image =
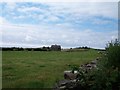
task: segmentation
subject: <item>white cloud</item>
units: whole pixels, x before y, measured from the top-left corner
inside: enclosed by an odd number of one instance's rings
[[[37,11],[41,11],[41,9],[37,7],[21,7],[23,8],[18,8],[18,11],[21,12],[26,12]]]
[[[113,22],[111,21],[98,19],[94,19],[92,23],[95,24],[99,24],[97,25],[102,24],[109,24]]]
[[[7,3],[7,7],[9,10],[13,10],[16,6],[16,3],[14,2],[7,2],[6,5]]]
[[[57,16],[52,15],[48,15],[48,17],[44,20],[42,21],[49,22],[56,22],[60,20]]]
[[[23,15],[18,15],[20,16],[15,16],[12,18],[17,19],[23,19],[27,17]]]
[[[6,2],[59,2],[59,3],[62,2],[113,2],[113,0],[24,0],[26,1],[22,0],[6,0]],[[118,2],[120,0],[114,0],[114,2]],[[0,2],[5,2],[4,0],[0,0]]]
[[[52,13],[53,12],[54,14],[61,13],[66,13],[66,12],[70,15],[72,15],[78,17],[83,16],[81,17],[95,16],[99,15],[101,16],[113,18],[117,18],[118,14],[117,13],[118,7],[118,3],[116,2],[105,2],[107,3],[103,2],[98,2],[100,3],[96,2],[94,2],[90,3],[92,2],[87,2],[77,3],[73,2],[75,3],[46,3],[51,6],[50,8]]]
[[[9,24],[9,22],[5,19],[2,17],[0,17],[0,25],[5,24]]]
[[[69,47],[84,46],[86,45],[91,47],[104,48],[106,43],[109,41],[114,39],[117,38],[117,31],[110,32],[108,33],[100,32],[96,32],[89,29],[90,30],[85,30],[81,31],[72,29],[67,27],[66,27],[65,31],[63,27],[58,27],[57,25],[53,27],[52,26],[36,25],[17,25],[7,24],[7,28],[5,24],[3,25],[2,26],[2,45],[5,46],[12,46],[27,47],[25,46],[32,47],[39,47],[45,45],[50,46],[48,45],[55,44],[61,44],[63,48],[64,47]]]
[[[69,3],[71,2],[64,3],[66,2],[56,3],[52,2],[46,3],[40,3],[42,4],[50,6],[45,8],[44,9],[39,6],[34,6],[28,7],[26,6],[16,7],[17,4],[13,3],[9,3],[11,2],[7,3],[8,6],[7,6],[9,14],[15,14],[13,13],[15,12],[10,10],[13,10],[14,7],[16,11],[20,12],[19,16],[18,13],[15,17],[15,15],[12,16],[16,19],[18,18],[19,19],[26,18],[31,17],[29,18],[39,19],[45,21],[52,21],[61,20],[56,16],[60,16],[65,17],[64,20],[67,21],[73,20],[74,21],[78,21],[82,22],[83,20],[87,20],[91,18],[92,17],[96,16],[100,16],[104,17],[117,19],[118,17],[118,3],[116,2],[98,2],[100,3],[96,2],[81,2],[75,3],[77,2]],[[37,14],[32,12],[35,12],[33,11],[38,12]],[[48,17],[46,18],[43,17]],[[21,14],[23,15],[20,15]]]
[[[116,38],[117,38],[117,32],[116,30],[111,32],[106,33],[102,32],[96,32],[93,30],[92,29],[78,30],[75,28],[71,27],[72,21],[79,22],[79,23],[85,20],[91,19],[95,16],[100,16],[112,18],[116,19],[117,17],[117,3],[44,3],[49,6],[48,10],[44,9],[42,9],[39,7],[34,6],[27,8],[29,7],[19,7],[15,9],[22,13],[18,15],[15,16],[14,13],[15,14],[13,10],[13,12],[9,12],[14,16],[11,18],[18,19],[22,19],[30,17],[31,20],[33,20],[32,18],[39,20],[39,22],[44,22],[42,21],[49,22],[55,22],[60,20],[61,19],[57,16],[62,16],[65,22],[52,25],[50,25],[46,23],[41,23],[38,25],[28,25],[20,24],[22,25],[13,24],[9,22],[5,19],[2,17],[0,17],[0,22],[1,26],[0,30],[2,33],[2,45],[5,46],[24,46],[31,46],[38,47],[43,45],[60,44],[64,47],[70,47],[83,46],[88,45],[86,46],[94,47],[103,48],[107,42]],[[105,20],[104,21],[97,19],[93,19],[93,22],[90,23],[101,24],[106,24],[110,23],[109,21]],[[14,4],[8,4],[9,8],[10,6],[10,11],[14,9],[17,6]],[[34,11],[41,12],[43,14],[28,13]],[[24,12],[25,14],[25,15],[23,14]],[[46,20],[45,18],[46,16]]]
[[[27,42],[32,41],[33,41],[33,38],[31,36],[27,35],[25,38],[25,39]]]

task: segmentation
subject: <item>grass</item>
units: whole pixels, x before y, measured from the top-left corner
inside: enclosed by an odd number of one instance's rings
[[[0,89],[2,89],[2,51],[0,51]]]
[[[87,50],[89,51],[64,52],[59,52],[54,51],[48,52],[42,51],[44,52],[34,51],[3,51],[2,54],[2,80],[3,88],[51,88],[54,86],[55,82],[59,80],[64,78],[63,76],[63,72],[70,69],[68,66],[68,64],[73,65],[80,65],[89,61],[93,60],[97,57],[99,56],[97,52],[98,51],[92,50]]]

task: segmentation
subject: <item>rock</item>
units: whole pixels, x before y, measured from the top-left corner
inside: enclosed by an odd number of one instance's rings
[[[62,80],[56,83],[55,88],[54,86],[53,90],[65,90],[74,88],[76,85],[76,80],[75,79],[73,80],[68,80],[64,79],[66,80]]]
[[[81,86],[77,86],[77,82],[79,81],[78,76],[79,75],[78,71],[71,72],[73,71],[71,70],[67,70],[69,71],[64,71],[64,79],[66,80],[62,80],[58,82],[57,82],[53,90],[79,90],[81,88],[81,90],[83,90],[85,89],[82,89],[82,87]],[[83,73],[87,73],[93,69],[96,68],[97,70],[97,65],[96,65],[98,60],[101,58],[97,57],[97,59],[93,61],[92,61],[89,63],[84,64],[79,67],[81,71],[82,69],[83,71]],[[76,87],[80,87],[78,88]]]
[[[95,61],[91,61],[90,64],[97,64],[97,60],[93,60]]]
[[[76,72],[75,70],[73,74],[72,71],[64,71],[64,78],[70,80],[76,79],[78,74],[77,70]]]

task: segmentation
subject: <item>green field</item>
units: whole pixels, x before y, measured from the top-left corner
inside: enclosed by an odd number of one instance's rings
[[[66,52],[60,51],[23,51],[3,51],[2,54],[2,76],[2,87],[5,88],[51,88],[54,86],[55,82],[64,78],[63,76],[63,72],[70,69],[68,66],[68,64],[73,65],[80,65],[87,62],[94,60],[95,58],[99,56],[97,52],[98,51],[92,50],[91,49],[87,51]]]

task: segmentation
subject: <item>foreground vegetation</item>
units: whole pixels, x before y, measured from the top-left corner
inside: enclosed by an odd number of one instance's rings
[[[3,69],[2,75],[3,73],[2,80],[3,88],[52,88],[56,81],[63,79],[63,71],[69,69],[68,65],[78,65],[78,66],[87,62],[90,61],[94,60],[95,58],[99,56],[96,50],[89,49],[89,50],[76,51],[72,52],[58,51],[49,51],[51,52],[45,51],[3,51],[2,54],[2,71]]]
[[[72,88],[76,90],[120,90],[120,42],[117,40],[113,41],[115,42],[109,42],[111,43],[107,44],[106,51],[101,57],[98,62],[97,66],[98,67],[93,70],[92,70],[87,73],[85,73],[85,71],[81,69],[80,71],[79,67],[75,69],[79,72],[78,82],[76,82],[76,87]]]

